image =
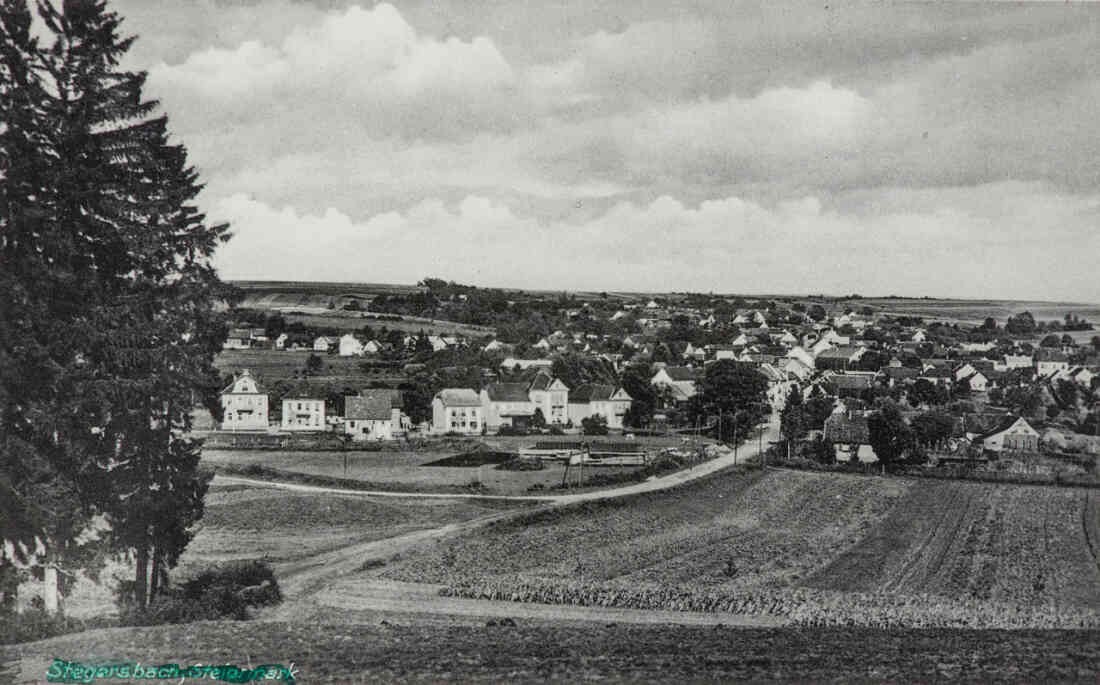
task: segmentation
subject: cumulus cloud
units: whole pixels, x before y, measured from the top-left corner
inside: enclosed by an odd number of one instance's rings
[[[508,108],[501,106],[515,80],[513,70],[491,41],[481,36],[467,42],[452,38],[444,40],[419,35],[392,5],[382,3],[367,11],[356,5],[341,13],[327,13],[318,23],[294,28],[277,46],[250,39],[232,48],[211,47],[193,54],[180,64],[159,64],[150,71],[151,86],[162,93],[169,104],[184,108],[196,100],[244,118],[257,119],[270,115],[271,109],[291,103],[315,115],[315,125],[323,125],[328,110],[337,109],[353,112],[360,132],[376,137],[402,135],[412,138],[445,137],[480,127],[507,126]]]
[[[215,203],[214,215],[231,221],[237,234],[218,257],[228,277],[252,279],[276,272],[286,279],[412,282],[428,274],[467,282],[510,287],[553,288],[567,277],[570,289],[619,290],[692,290],[728,292],[852,292],[949,296],[1032,297],[1036,288],[1050,289],[1049,276],[1076,251],[1100,249],[1100,238],[1083,231],[1100,217],[1100,197],[1067,197],[1040,185],[1011,183],[953,190],[933,205],[919,193],[897,190],[875,205],[863,196],[830,207],[812,195],[767,205],[735,197],[708,200],[693,207],[666,195],[645,204],[622,202],[585,221],[540,220],[519,214],[487,197],[469,196],[454,204],[427,199],[398,212],[384,212],[359,221],[334,210],[314,215],[273,207],[238,194]],[[1062,269],[1054,295],[1073,300],[1100,298],[1094,279],[1083,273],[1078,277]],[[1026,250],[1027,269],[1021,268],[1021,246]],[[1035,229],[1039,216],[1051,230]]]

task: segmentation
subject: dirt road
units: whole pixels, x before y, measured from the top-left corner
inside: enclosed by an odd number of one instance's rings
[[[492,617],[519,617],[641,623],[684,623],[740,625],[777,625],[770,619],[735,615],[682,612],[659,612],[588,607],[569,607],[440,597],[436,586],[384,581],[359,572],[450,536],[461,534],[510,517],[531,512],[531,508],[497,512],[465,521],[370,542],[356,544],[306,559],[277,565],[275,569],[285,598],[283,604],[262,613],[261,620],[291,621],[319,604],[363,611],[393,611]],[[736,457],[731,453],[673,474],[614,489],[573,494],[520,497],[454,494],[371,492],[267,481],[230,476],[216,476],[216,482],[349,496],[536,501],[548,507],[615,498],[666,489],[704,477],[758,455],[758,442],[754,441],[740,449]],[[763,434],[764,445],[778,436],[778,422],[772,422]]]

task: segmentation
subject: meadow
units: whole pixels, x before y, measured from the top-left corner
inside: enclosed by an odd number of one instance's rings
[[[203,461],[205,465],[245,467],[254,463],[279,471],[338,479],[346,479],[379,486],[380,489],[422,492],[447,492],[470,491],[471,487],[484,494],[515,495],[529,494],[529,488],[536,485],[546,489],[561,484],[566,475],[566,467],[560,462],[546,462],[542,471],[516,471],[497,469],[491,464],[469,467],[427,466],[431,462],[453,456],[458,452],[452,449],[412,451],[393,451],[365,452],[224,450],[208,449],[203,451]],[[635,470],[635,467],[585,467],[582,474],[585,480],[600,474],[612,474]],[[570,483],[580,483],[578,469],[572,467],[568,475]],[[348,470],[343,469],[346,457]]]
[[[351,385],[360,384],[364,385],[374,381],[399,381],[405,378],[400,369],[376,369],[364,370],[361,365],[370,359],[366,357],[343,357],[305,350],[254,349],[250,350],[222,350],[215,358],[215,366],[223,376],[246,369],[262,383],[271,383],[281,380],[294,380],[298,382],[324,383],[345,382]],[[305,370],[308,359],[313,354],[320,356],[324,365],[321,371],[304,379],[300,378]]]

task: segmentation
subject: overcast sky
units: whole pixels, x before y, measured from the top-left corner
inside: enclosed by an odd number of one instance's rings
[[[1100,301],[1100,5],[757,3],[590,0],[424,0],[378,4],[332,0],[115,0],[129,31],[139,35],[129,66],[149,70],[148,95],[160,99],[207,186],[200,201],[211,218],[231,221],[235,236],[218,257],[224,278],[412,283],[429,275],[482,285],[558,289],[887,294]]]

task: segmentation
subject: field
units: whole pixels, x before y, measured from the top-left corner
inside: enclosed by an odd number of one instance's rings
[[[215,357],[215,366],[222,375],[236,373],[246,368],[262,383],[272,383],[279,380],[292,379],[296,380],[295,375],[305,370],[308,357],[314,353],[310,350],[223,350]],[[309,377],[306,381],[315,383],[346,382],[350,384],[366,384],[373,381],[401,381],[404,377],[400,369],[364,371],[360,366],[368,357],[344,357],[319,353],[324,362],[324,370],[319,374]]]
[[[159,664],[295,664],[298,682],[576,682],[777,681],[794,682],[936,682],[950,679],[972,682],[1097,682],[1100,659],[1100,634],[1096,631],[1004,631],[821,629],[814,630],[596,624],[553,624],[520,622],[516,627],[486,626],[484,622],[456,621],[428,623],[416,616],[376,614],[358,624],[291,624],[279,622],[215,622],[189,625],[103,630],[65,636],[44,642],[0,648],[0,681],[18,683],[41,682],[54,657],[93,664],[112,660]]]
[[[530,514],[436,546],[381,572],[388,579],[445,584],[457,596],[570,604],[778,615],[805,624],[848,622],[867,625],[1030,627],[1100,626],[1100,568],[1097,564],[1098,493],[1091,490],[865,477],[772,470],[727,473],[672,492]]]
[[[991,485],[954,482],[922,483],[890,513],[880,527],[810,580],[810,586],[839,590],[868,592],[878,589],[904,594],[932,593],[958,599],[985,599],[1037,606],[1071,605],[1100,609],[1100,576],[1096,556],[1096,490]]]
[[[480,485],[479,490],[487,494],[520,495],[528,494],[528,488],[537,484],[545,488],[560,484],[565,476],[565,467],[560,463],[547,463],[544,469],[537,471],[517,471],[499,470],[490,465],[476,467],[426,466],[430,462],[454,456],[459,450],[440,451],[430,450],[411,452],[386,451],[376,452],[273,451],[208,449],[203,452],[203,463],[211,466],[260,464],[273,469],[333,478],[349,479],[381,485],[388,489],[403,489],[419,492],[437,491],[446,492],[468,487],[475,483]],[[598,473],[609,474],[636,470],[632,467],[608,467],[586,467],[583,474],[586,480]],[[569,474],[570,482],[576,482],[577,468],[572,468]],[[344,471],[345,455],[348,461],[348,470]]]
[[[447,544],[385,572],[386,577],[400,580],[441,583],[512,573],[538,577],[622,581],[629,584],[651,582],[726,587],[751,587],[785,585],[797,581],[823,563],[835,551],[855,544],[908,489],[909,483],[887,479],[845,478],[809,473],[746,470],[706,480],[698,485],[621,502],[599,502],[560,511],[531,514]]]
[[[989,316],[1003,324],[1008,316],[1030,311],[1037,320],[1062,320],[1067,312],[1092,322],[1100,330],[1100,307],[1095,303],[1062,303],[1027,301],[993,300],[886,299],[867,298],[846,301],[847,305],[857,309],[862,306],[869,306],[878,311],[894,315],[917,316],[930,320],[976,324],[980,324]],[[1100,332],[1092,330],[1085,339]]]
[[[183,559],[185,566],[202,566],[210,562],[234,559],[263,557],[273,562],[293,561],[354,543],[380,539],[412,531],[469,519],[489,512],[489,508],[464,500],[416,500],[354,496],[299,494],[276,489],[232,486],[212,489],[207,495],[205,513],[199,533],[189,546]]]

